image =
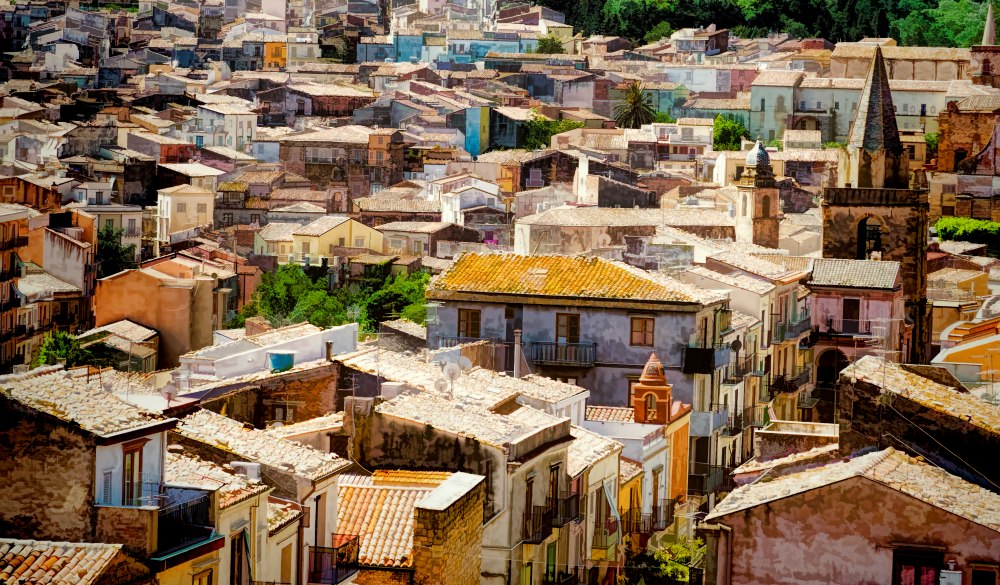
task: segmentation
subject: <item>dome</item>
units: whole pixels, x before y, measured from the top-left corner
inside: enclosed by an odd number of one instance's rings
[[[746,159],[747,166],[754,167],[762,166],[770,164],[769,156],[761,141],[759,139],[754,146],[749,152]]]

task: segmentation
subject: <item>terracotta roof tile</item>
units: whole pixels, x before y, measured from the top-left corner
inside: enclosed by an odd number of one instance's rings
[[[224,509],[255,496],[266,492],[271,488],[257,481],[248,480],[245,476],[227,470],[212,462],[203,460],[193,454],[172,452],[168,451],[164,463],[164,482],[171,485],[218,491],[219,508]]]
[[[814,260],[812,277],[807,284],[818,286],[828,286],[862,288],[879,289],[892,289],[896,284],[900,269],[900,263],[892,261],[855,260],[818,258]]]
[[[0,585],[17,585],[27,583],[36,585],[73,583],[75,585],[87,585],[101,581],[105,577],[104,572],[110,568],[118,555],[122,554],[120,544],[78,543],[9,539],[0,537]]]
[[[630,407],[596,406],[586,406],[585,420],[604,422],[635,422],[634,412],[634,408]]]
[[[428,290],[428,298],[445,298],[456,292],[476,294],[504,294],[568,298],[586,298],[625,301],[643,301],[681,303],[710,303],[724,299],[722,295],[687,284],[665,275],[641,270],[625,264],[594,257],[547,256],[543,255],[526,256],[513,254],[465,254],[457,259],[452,268],[434,278]]]

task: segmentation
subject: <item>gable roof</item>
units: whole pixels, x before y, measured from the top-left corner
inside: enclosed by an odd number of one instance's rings
[[[906,494],[926,503],[993,530],[1000,533],[1000,496],[896,450],[891,448],[856,457],[846,462],[839,462],[779,477],[770,481],[760,481],[737,488],[721,501],[707,517],[706,521],[717,519],[736,512],[817,489],[852,478],[861,477],[895,491]]]
[[[646,271],[621,263],[594,257],[585,257],[503,254],[479,254],[472,253],[460,256],[451,268],[434,278],[428,290],[428,298],[448,298],[451,293],[504,294],[561,298],[579,298],[626,301],[644,301],[672,303],[707,304],[724,300],[726,296],[687,284],[665,275]]]
[[[902,144],[899,137],[888,76],[880,46],[876,47],[873,60],[870,67],[865,84],[858,102],[859,106],[849,139],[849,144],[854,147],[873,152],[884,150],[896,153],[902,152]]]

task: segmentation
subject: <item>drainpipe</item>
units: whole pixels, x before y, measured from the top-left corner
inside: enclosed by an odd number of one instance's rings
[[[522,378],[522,368],[521,364],[523,357],[523,352],[521,342],[522,331],[519,329],[514,329],[514,355],[513,374],[514,378]]]

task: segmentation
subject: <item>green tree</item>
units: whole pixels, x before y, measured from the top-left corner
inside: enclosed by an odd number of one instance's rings
[[[675,30],[669,22],[665,21],[661,21],[650,29],[644,36],[643,39],[647,44],[653,43],[671,35]]]
[[[779,150],[783,148],[783,140],[776,138],[764,141],[763,142],[764,146],[770,148],[775,148],[779,149]]]
[[[938,148],[938,133],[928,133],[924,136],[927,149],[927,159],[935,158],[937,156]]]
[[[552,136],[564,132],[583,127],[584,123],[571,120],[552,120],[542,116],[535,112],[531,119],[526,122],[526,129],[525,148],[530,150],[543,149],[550,148]]]
[[[725,118],[721,114],[714,119],[713,130],[713,149],[717,151],[724,150],[741,150],[741,140],[745,138],[749,138],[749,132],[741,123]]]
[[[653,123],[656,112],[652,103],[652,96],[646,93],[643,86],[638,82],[632,82],[626,90],[620,101],[614,108],[614,117],[617,125],[622,128],[638,128],[645,124]]]
[[[650,549],[637,554],[627,550],[625,576],[625,581],[628,585],[663,583],[684,583],[689,582],[689,567],[705,555],[705,544],[699,539],[690,539],[682,538],[677,541],[669,543],[666,547],[659,549]]]
[[[281,324],[290,318],[300,298],[315,290],[320,290],[320,286],[313,282],[299,265],[290,263],[280,267],[274,272],[265,273],[255,293],[256,311],[274,324]]]
[[[90,362],[92,356],[86,348],[82,348],[80,342],[75,336],[63,331],[54,331],[44,337],[32,366],[53,365],[64,359],[66,367],[72,367],[86,364]]]
[[[561,54],[565,53],[565,50],[561,40],[554,35],[550,34],[539,38],[535,53],[544,54]]]
[[[1000,222],[960,217],[943,217],[937,221],[935,226],[938,237],[944,240],[954,240],[985,244],[989,246],[993,253],[1000,251]]]
[[[674,123],[677,121],[671,115],[665,112],[656,112],[653,122],[656,123]]]
[[[374,330],[379,322],[391,319],[404,314],[412,320],[422,323],[420,312],[425,303],[425,290],[430,277],[423,272],[404,275],[400,275],[387,281],[386,285],[376,291],[365,300],[363,307],[365,315],[365,325],[367,329]]]
[[[97,272],[97,278],[103,278],[125,270],[137,268],[135,258],[136,244],[122,245],[122,238],[125,230],[110,226],[106,226],[98,231],[98,237],[96,257],[98,261]]]

